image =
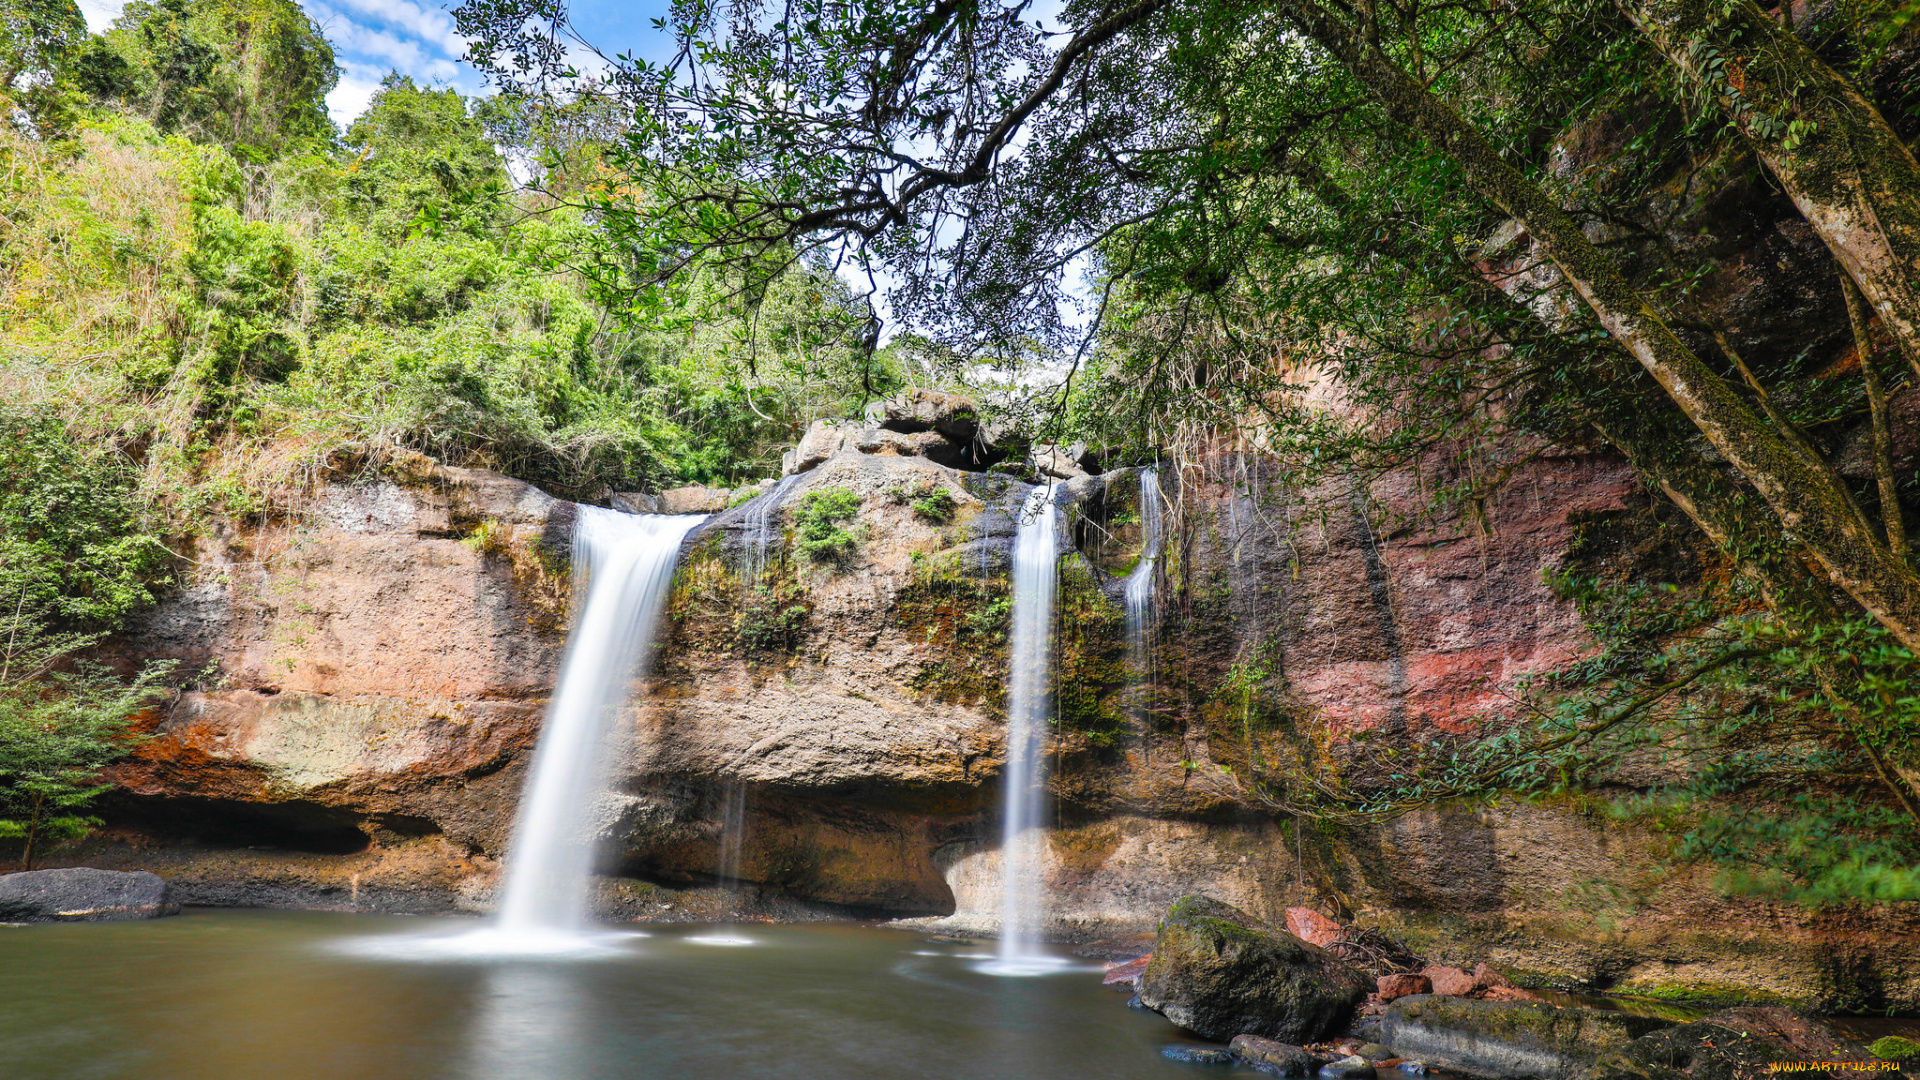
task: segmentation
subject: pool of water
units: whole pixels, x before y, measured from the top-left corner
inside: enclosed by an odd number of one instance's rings
[[[1197,1069],[1160,1058],[1161,1046],[1192,1042],[1159,1016],[1130,1009],[1090,963],[1030,979],[998,977],[976,970],[988,948],[862,925],[647,928],[584,958],[466,958],[385,945],[460,929],[454,920],[291,912],[191,911],[181,917],[135,923],[0,927],[0,1075],[45,1080],[72,1078],[343,1080],[600,1080],[604,1078],[840,1080],[919,1078],[1047,1080],[1254,1076],[1240,1069]]]

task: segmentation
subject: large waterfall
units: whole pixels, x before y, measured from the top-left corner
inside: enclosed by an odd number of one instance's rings
[[[572,552],[577,573],[584,575],[587,589],[517,813],[496,924],[505,931],[566,931],[584,926],[593,856],[592,813],[604,784],[604,752],[613,719],[627,700],[632,679],[643,672],[684,536],[703,519],[696,516],[631,515],[580,505]]]
[[[1038,946],[1044,896],[1040,881],[1044,836],[1041,813],[1044,789],[1042,748],[1052,705],[1052,661],[1058,549],[1058,513],[1051,483],[1033,490],[1020,513],[1013,556],[1013,608],[1009,650],[1007,763],[1004,775],[1002,933],[993,970],[1003,974],[1029,974],[1053,968]]]

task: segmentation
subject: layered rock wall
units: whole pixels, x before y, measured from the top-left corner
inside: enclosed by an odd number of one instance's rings
[[[1049,749],[1056,820],[1047,861],[1057,931],[1080,937],[1146,932],[1174,898],[1202,891],[1269,919],[1303,902],[1393,929],[1442,960],[1496,959],[1540,986],[1920,1007],[1920,951],[1912,919],[1885,912],[1820,916],[1720,898],[1701,874],[1668,864],[1658,839],[1565,802],[1433,809],[1372,829],[1335,829],[1278,814],[1250,797],[1243,780],[1275,755],[1304,746],[1334,762],[1355,732],[1399,740],[1473,731],[1508,707],[1514,679],[1563,664],[1589,647],[1576,614],[1543,585],[1584,517],[1615,512],[1634,496],[1626,468],[1607,457],[1538,453],[1470,520],[1423,521],[1414,477],[1394,477],[1370,490],[1297,489],[1261,460],[1225,455],[1163,478],[1171,508],[1145,689],[1127,663],[1119,584],[1140,558],[1134,471],[1064,481],[1058,727]],[[182,900],[424,910],[484,906],[564,637],[572,506],[490,473],[438,469],[328,487],[297,521],[234,530],[200,547],[198,577],[120,643],[123,656],[173,656],[210,673],[154,721],[153,739],[115,773],[125,788],[109,837],[71,856],[167,873]],[[725,793],[744,788],[748,814],[739,875],[766,890],[857,910],[949,917],[951,925],[990,930],[998,903],[997,786],[1004,755],[1003,691],[1008,551],[1026,484],[1000,473],[956,470],[917,448],[838,433],[825,456],[770,493],[717,514],[688,540],[654,677],[635,691],[607,816],[610,871],[677,885],[716,879]],[[851,492],[860,507],[833,557],[803,558],[793,532],[812,492]]]

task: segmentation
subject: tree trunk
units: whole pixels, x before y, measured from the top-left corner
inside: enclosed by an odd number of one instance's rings
[[[1864,298],[1852,281],[1842,273],[1841,284],[1849,315],[1856,350],[1870,407],[1874,469],[1888,547],[1894,557],[1906,559],[1909,551],[1892,463],[1892,437],[1887,395],[1876,365],[1870,329],[1870,316]]]
[[[1908,360],[1920,367],[1920,162],[1854,84],[1827,65],[1789,30],[1773,21],[1751,0],[1614,0],[1641,31],[1699,90],[1717,99],[1878,313]]]
[[[1611,335],[1647,370],[1713,446],[1747,477],[1778,515],[1781,527],[1812,550],[1834,580],[1913,652],[1920,654],[1920,579],[1903,561],[1894,559],[1848,491],[1826,466],[1771,426],[1669,329],[1640,293],[1565,211],[1538,186],[1502,159],[1489,140],[1366,39],[1314,0],[1281,0],[1300,29],[1332,53],[1379,100],[1392,120],[1416,131],[1453,158],[1472,187],[1526,227],[1536,246],[1554,262]]]

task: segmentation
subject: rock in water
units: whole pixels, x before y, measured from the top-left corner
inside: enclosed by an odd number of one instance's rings
[[[165,880],[150,872],[124,872],[85,868],[62,868],[0,875],[0,921],[23,922],[122,921],[153,918],[178,913],[178,905],[170,901]]]
[[[1229,1046],[1233,1054],[1250,1066],[1276,1076],[1299,1079],[1315,1075],[1327,1059],[1300,1047],[1253,1035],[1244,1034],[1234,1038]]]
[[[1180,1026],[1208,1038],[1229,1039],[1244,1032],[1298,1044],[1318,1039],[1344,1025],[1373,985],[1371,980],[1331,955],[1287,933],[1271,929],[1239,909],[1196,894],[1176,902],[1161,922],[1154,953],[1139,983],[1139,999]]]
[[[1326,1080],[1376,1080],[1377,1074],[1374,1066],[1362,1057],[1354,1055],[1329,1063],[1320,1069],[1318,1075]]]
[[[1400,1054],[1478,1076],[1535,1080],[1571,1080],[1592,1066],[1603,1054],[1624,1048],[1635,1039],[1674,1025],[1674,1021],[1607,1010],[1560,1007],[1543,1003],[1479,1001],[1461,998],[1430,995],[1400,998],[1389,1006],[1381,1022],[1381,1042]]]
[[[1171,1045],[1162,1048],[1161,1055],[1170,1060],[1193,1064],[1220,1065],[1233,1065],[1236,1059],[1230,1051],[1216,1048]]]
[[[1824,1023],[1782,1008],[1737,1008],[1723,1011],[1693,1022],[1657,1031],[1602,1055],[1580,1080],[1731,1080],[1765,1076],[1774,1062],[1845,1062],[1857,1064],[1860,1076],[1889,1075],[1865,1070],[1873,1058],[1866,1050],[1848,1043]],[[1807,1075],[1842,1075],[1841,1070],[1818,1070]]]

